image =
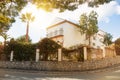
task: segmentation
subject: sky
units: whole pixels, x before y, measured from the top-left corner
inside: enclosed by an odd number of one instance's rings
[[[55,17],[59,17],[65,19],[66,19],[75,23],[78,23],[80,16],[83,13],[88,13],[88,14],[93,10],[95,10],[97,12],[98,16],[98,23],[99,29],[100,29],[106,32],[111,34],[113,37],[113,41],[120,37],[120,0],[114,0],[116,1],[111,1],[111,2],[107,4],[101,5],[97,8],[92,8],[87,6],[87,3],[84,4],[79,6],[78,9],[77,9],[73,11],[69,11],[67,10],[61,13],[58,12],[58,10],[55,10],[51,12],[47,12],[41,9],[37,9],[36,6],[29,3],[28,4],[21,12],[20,15],[23,13],[30,12],[35,16],[35,21],[30,23],[29,35],[32,40],[32,42],[38,42],[38,41],[46,36],[46,27],[48,27],[54,19]],[[12,24],[11,28],[10,29],[7,33],[11,37],[16,39],[17,38],[23,35],[25,35],[26,31],[26,23],[24,23],[20,20],[20,16],[19,16],[17,17],[16,18],[16,22]],[[0,37],[0,41],[3,41],[2,37],[1,39]]]

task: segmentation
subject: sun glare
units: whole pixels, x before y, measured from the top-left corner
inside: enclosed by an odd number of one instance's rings
[[[21,12],[21,13],[25,13],[28,12],[32,13],[33,16],[35,16],[35,18],[34,22],[31,23],[31,26],[38,26],[38,25],[42,28],[44,28],[48,26],[51,22],[52,18],[54,18],[53,15],[52,17],[50,13],[45,11],[41,9],[37,9],[37,7],[36,6],[29,3],[26,7],[27,8],[24,8]]]

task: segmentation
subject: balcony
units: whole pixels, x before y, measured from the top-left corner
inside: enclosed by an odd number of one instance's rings
[[[57,36],[63,35],[63,29],[59,29],[61,30],[56,30],[53,32],[47,33],[47,37],[49,38]]]

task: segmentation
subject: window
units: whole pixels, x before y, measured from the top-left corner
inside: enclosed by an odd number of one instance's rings
[[[96,40],[96,38],[97,37],[93,36],[93,40]]]
[[[100,46],[97,46],[97,48],[100,48]]]
[[[53,35],[53,33],[51,31],[49,34],[49,37],[52,37]]]
[[[59,32],[61,36],[62,34],[63,36],[63,28],[60,28]]]
[[[100,40],[100,42],[103,42],[104,41],[102,37]]]
[[[93,46],[95,46],[95,43],[93,43]]]
[[[46,36],[49,37],[49,33],[48,32]]]
[[[57,34],[57,29],[54,33],[55,37]]]

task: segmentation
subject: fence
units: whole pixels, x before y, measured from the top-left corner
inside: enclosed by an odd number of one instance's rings
[[[101,49],[88,48],[87,53],[88,53],[87,58],[88,56],[88,60],[93,59],[99,59],[103,58],[103,50]]]
[[[87,54],[88,60],[91,59],[99,59],[107,57],[115,57],[116,55],[115,49],[114,48],[106,47],[102,48],[104,49],[97,49],[91,48],[87,48],[87,50],[88,54],[87,52],[88,56]]]
[[[80,47],[76,49],[67,50],[67,52],[64,52],[63,50],[63,56],[62,56],[64,61],[84,61],[84,57],[83,50],[84,52],[83,47]]]
[[[95,59],[100,59],[106,57],[112,57],[116,56],[115,49],[114,49],[107,47],[106,47],[102,49],[98,49],[92,48],[85,46],[83,46],[77,49],[69,50],[68,49],[67,53],[63,51],[60,49],[58,49],[58,53],[52,54],[48,56],[49,60],[53,60],[54,62],[54,60],[63,61],[61,60],[68,61],[81,61]],[[33,57],[35,57],[35,61],[37,62],[41,60],[42,56],[40,54],[38,48],[36,51],[36,55]],[[10,61],[14,61],[14,53],[12,50],[10,56]],[[1,60],[4,60],[5,59],[5,55],[3,54],[1,54]]]
[[[116,56],[115,49],[107,47],[105,47],[105,53],[106,53],[105,57],[112,57]]]

